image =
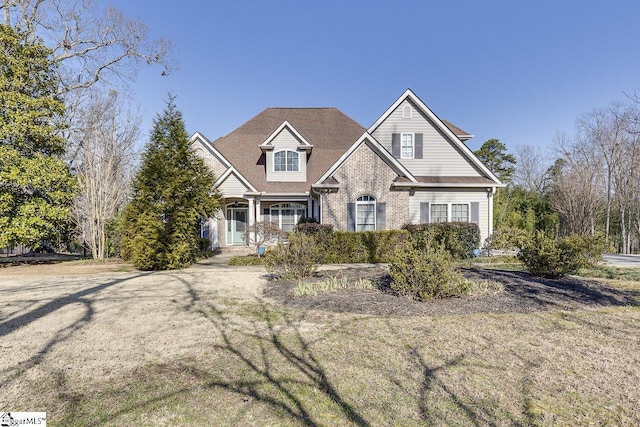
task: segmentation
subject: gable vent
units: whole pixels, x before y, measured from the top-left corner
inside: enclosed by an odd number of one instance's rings
[[[411,119],[412,117],[412,107],[409,105],[405,105],[403,108],[403,118],[406,119]]]

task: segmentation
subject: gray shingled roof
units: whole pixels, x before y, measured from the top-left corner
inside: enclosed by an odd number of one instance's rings
[[[268,108],[226,136],[220,138],[213,142],[214,147],[235,166],[238,171],[259,191],[279,193],[288,192],[302,192],[309,191],[311,184],[317,181],[366,130],[352,119],[335,108]],[[307,182],[267,182],[265,157],[259,146],[286,120],[314,147],[307,161]]]

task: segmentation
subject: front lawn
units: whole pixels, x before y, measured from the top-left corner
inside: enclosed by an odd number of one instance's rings
[[[469,308],[463,312],[393,315],[372,314],[368,311],[331,310],[313,296],[296,299],[312,302],[303,306],[283,302],[267,291],[266,298],[239,293],[240,282],[231,282],[232,273],[201,268],[161,273],[123,273],[114,279],[99,278],[85,284],[76,281],[41,289],[34,280],[19,286],[0,281],[0,335],[4,337],[1,352],[9,357],[25,351],[24,358],[0,358],[3,390],[0,406],[16,411],[47,411],[50,426],[156,425],[285,425],[636,425],[640,423],[640,310],[638,306],[639,282],[603,279],[600,286],[590,279],[535,283],[528,288],[523,273],[482,273],[496,276],[516,274],[514,289],[521,285],[518,302],[527,298],[540,309],[490,311],[484,296],[453,300]],[[40,297],[63,305],[57,310],[28,298],[26,287],[41,293]],[[340,289],[324,294],[338,298],[353,292],[363,295],[372,289]],[[362,307],[380,305],[382,301],[364,298]],[[429,304],[452,304],[450,299]],[[42,318],[30,319],[29,312]]]

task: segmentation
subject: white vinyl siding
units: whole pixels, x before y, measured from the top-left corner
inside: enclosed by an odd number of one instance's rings
[[[488,217],[489,213],[487,193],[485,188],[471,189],[441,188],[443,189],[416,190],[409,198],[409,208],[410,222],[415,224],[420,223],[420,204],[425,202],[430,204],[428,208],[431,208],[431,204],[445,204],[449,205],[462,204],[469,206],[471,203],[478,202],[479,210],[479,224],[481,232],[481,243],[488,237]],[[430,222],[433,222],[430,217]]]
[[[307,153],[298,149],[303,143],[296,138],[294,134],[289,131],[286,127],[272,140],[273,150],[266,151],[266,167],[267,181],[292,182],[302,182],[306,181],[306,173]],[[277,171],[274,159],[275,154],[284,151],[292,151],[298,153],[298,171]]]
[[[243,197],[244,193],[249,189],[232,173],[224,180],[224,182],[220,184],[218,188],[222,194],[226,197]]]
[[[418,176],[483,176],[476,168],[453,144],[428,118],[409,101],[405,99],[372,134],[391,154],[392,150],[392,133],[423,133],[423,159],[400,159],[400,161],[409,171]],[[413,110],[412,120],[403,119],[403,110],[408,104]]]

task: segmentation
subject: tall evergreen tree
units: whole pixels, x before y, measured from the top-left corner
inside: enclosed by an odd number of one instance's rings
[[[214,176],[201,159],[191,149],[181,112],[177,110],[173,98],[169,99],[166,110],[155,118],[149,142],[143,154],[141,167],[135,177],[133,185],[133,198],[125,210],[122,241],[122,254],[124,258],[132,261],[141,270],[158,270],[182,268],[194,263],[199,253],[199,226],[202,219],[212,216],[220,206],[220,195],[213,190]]]
[[[69,216],[71,200],[73,196],[74,181],[63,158],[66,141],[62,138],[59,118],[65,111],[64,105],[56,95],[58,83],[51,57],[51,51],[37,42],[33,44],[24,41],[24,35],[8,26],[0,24],[0,247],[15,244],[24,244],[36,248],[42,241],[55,239]]]
[[[509,183],[512,181],[515,171],[516,159],[514,155],[508,153],[505,145],[497,139],[489,139],[483,143],[480,149],[475,151],[474,154],[504,183]]]

